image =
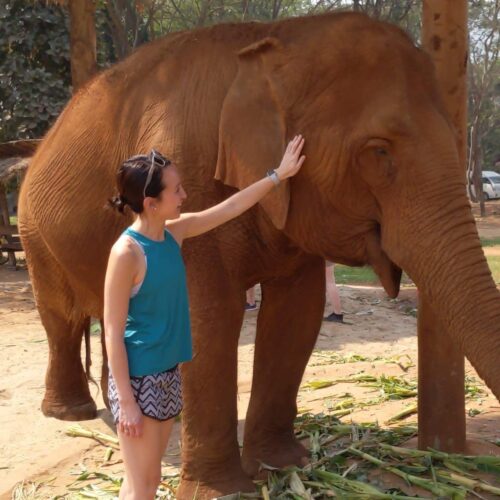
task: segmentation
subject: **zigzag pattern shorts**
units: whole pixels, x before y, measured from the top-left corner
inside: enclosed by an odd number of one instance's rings
[[[179,415],[182,410],[182,396],[180,372],[178,365],[168,370],[155,374],[138,377],[131,377],[130,381],[134,397],[144,415],[160,421],[164,421]],[[108,395],[111,411],[116,425],[119,420],[119,407],[118,394],[115,382],[110,370],[109,374]]]

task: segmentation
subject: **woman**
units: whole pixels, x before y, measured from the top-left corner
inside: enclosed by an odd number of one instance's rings
[[[279,167],[264,178],[217,205],[201,212],[180,214],[182,204],[186,198],[176,166],[154,150],[147,156],[136,156],[124,162],[117,175],[119,196],[112,200],[113,205],[123,213],[124,207],[128,205],[137,216],[134,222],[120,237],[112,247],[105,279],[104,312],[107,351],[110,368],[109,399],[118,434],[125,467],[125,477],[120,492],[120,499],[153,499],[161,478],[161,458],[166,448],[174,418],[182,410],[182,402],[178,364],[191,359],[191,341],[185,271],[180,251],[184,239],[202,234],[236,217],[255,204],[281,181],[296,174],[306,158],[300,155],[305,141],[299,134],[289,143]]]

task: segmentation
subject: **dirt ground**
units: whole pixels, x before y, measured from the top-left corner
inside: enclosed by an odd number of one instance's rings
[[[20,483],[24,481],[25,490],[39,488],[29,498],[49,498],[67,493],[77,474],[84,468],[90,471],[99,469],[120,476],[124,470],[118,451],[104,464],[105,448],[91,439],[68,437],[64,431],[72,424],[43,417],[40,410],[48,352],[46,337],[35,308],[27,270],[10,271],[0,265],[0,364],[2,371],[0,382],[0,499],[14,498],[13,489],[20,491]],[[415,309],[418,305],[415,287],[404,287],[398,299],[389,300],[380,287],[360,286],[340,286],[340,294],[347,324],[323,323],[316,347],[305,374],[303,382],[344,378],[360,373],[404,376],[408,380],[416,380],[417,349]],[[258,312],[246,313],[239,344],[238,398],[239,434],[241,439],[251,384],[256,319]],[[480,398],[467,403],[467,410],[479,410],[477,416],[467,416],[468,438],[495,441],[500,439],[500,404],[478,379],[477,384],[486,391]],[[298,405],[301,411],[325,412],[347,392],[359,399],[374,398],[374,390],[351,383],[340,383],[320,390],[300,389]],[[409,404],[407,400],[386,402],[357,411],[343,418],[344,422],[378,422],[382,424]],[[500,202],[487,203],[488,216],[477,221],[481,236],[489,238],[500,237]],[[92,387],[99,411],[97,419],[80,423],[85,427],[115,436],[115,431],[99,391]],[[164,471],[179,471],[179,423],[175,423],[173,436],[164,459]],[[102,359],[98,333],[91,336],[94,377],[98,379]],[[352,354],[363,356],[369,360],[343,363]],[[485,251],[500,254],[500,247],[489,247]],[[467,364],[467,374],[477,377],[473,369]],[[413,415],[404,422],[415,423],[417,418]]]

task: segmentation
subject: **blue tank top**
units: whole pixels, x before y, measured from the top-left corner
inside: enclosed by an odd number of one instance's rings
[[[184,264],[179,246],[171,234],[165,230],[165,239],[161,241],[152,240],[128,227],[123,234],[133,238],[143,249],[146,260],[146,273],[137,293],[130,298],[124,338],[128,359],[130,376],[144,376],[167,370],[179,363],[192,360],[192,347],[186,277]]]

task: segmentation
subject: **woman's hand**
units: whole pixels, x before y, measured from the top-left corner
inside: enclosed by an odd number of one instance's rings
[[[143,425],[143,415],[135,399],[120,403],[118,428],[121,433],[128,437],[141,437]]]
[[[300,154],[304,145],[304,138],[299,134],[290,141],[287,147],[279,167],[275,171],[281,181],[296,174],[300,169],[305,159],[305,156],[300,156]]]

